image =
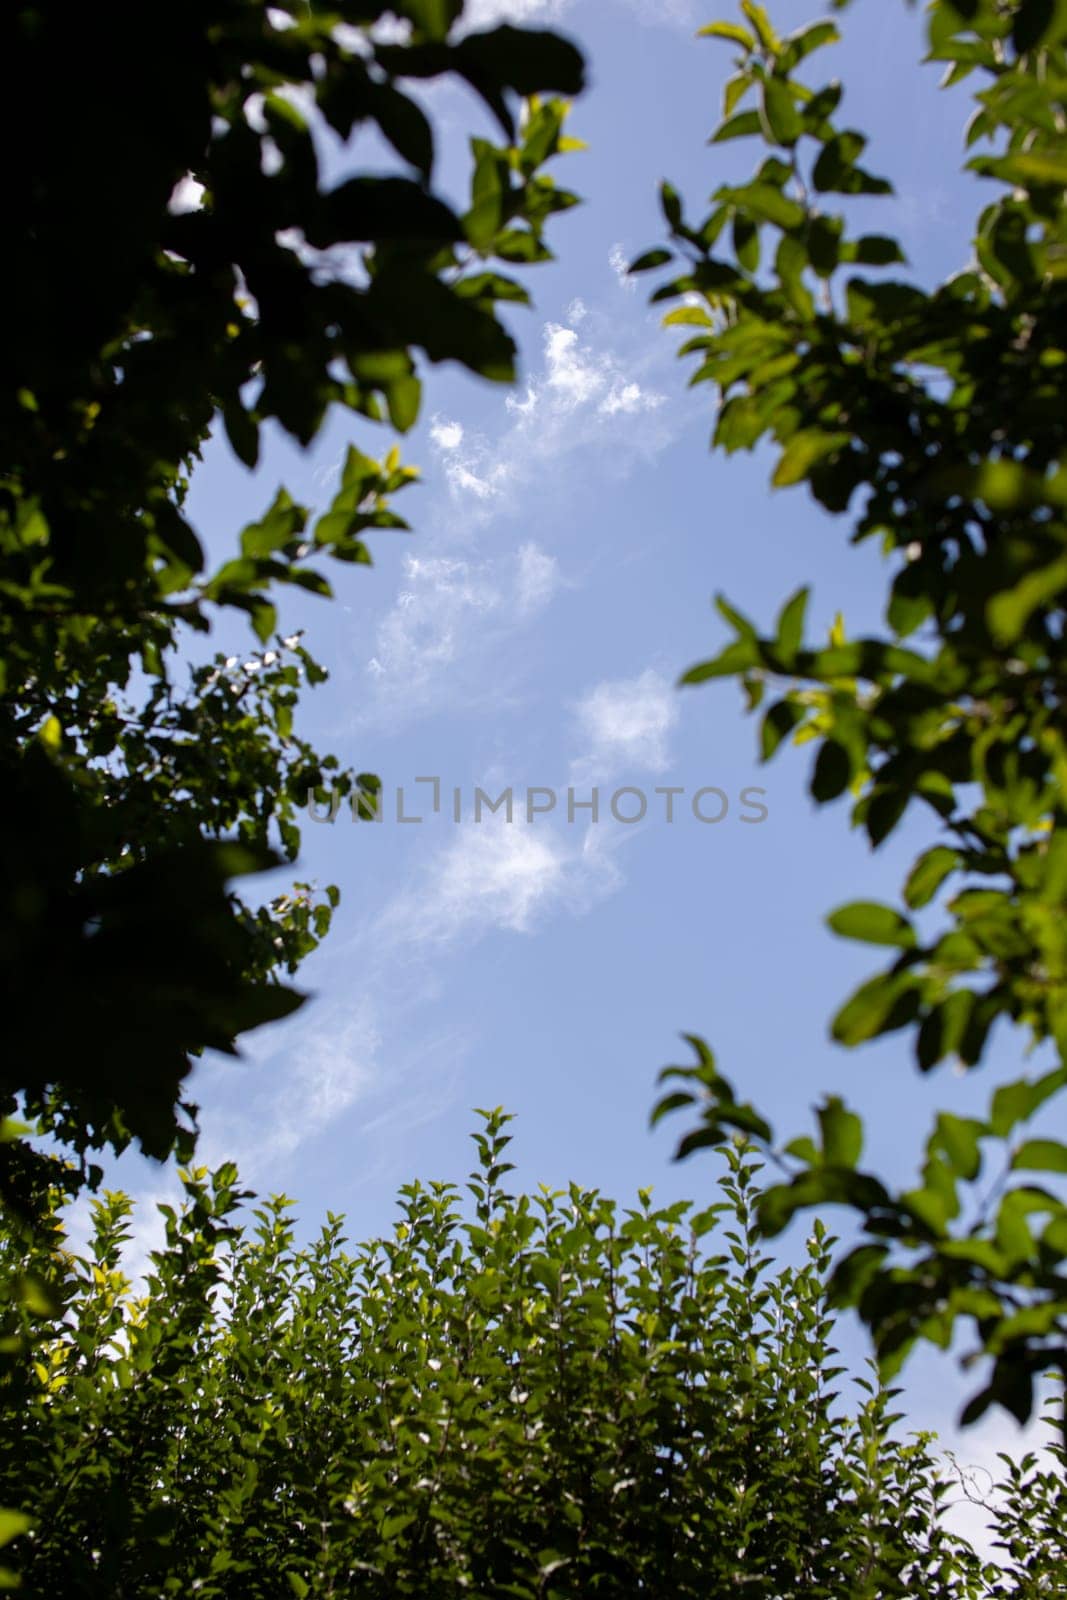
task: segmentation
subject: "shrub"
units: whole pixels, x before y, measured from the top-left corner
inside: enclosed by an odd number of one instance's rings
[[[65,1315],[12,1371],[18,1423],[0,1448],[0,1496],[31,1514],[35,1526],[17,1544],[30,1594],[259,1598],[272,1596],[710,1596],[743,1586],[753,1596],[983,1595],[980,1560],[941,1520],[947,1485],[925,1436],[901,1438],[891,1392],[862,1380],[843,1405],[824,1287],[833,1240],[816,1221],[802,1267],[775,1266],[757,1250],[754,1223],[759,1163],[742,1145],[724,1147],[725,1170],[715,1204],[696,1215],[686,1201],[657,1210],[647,1189],[629,1209],[577,1186],[513,1197],[502,1190],[507,1116],[484,1112],[469,1208],[451,1184],[406,1185],[393,1235],[351,1248],[332,1213],[314,1243],[299,1246],[285,1196],[257,1205],[243,1226],[236,1168],[186,1172],[183,1209],[161,1208],[167,1235],[138,1294],[120,1270],[132,1207],[119,1193],[95,1200],[92,1242],[84,1259],[61,1250],[36,1268],[60,1279]]]

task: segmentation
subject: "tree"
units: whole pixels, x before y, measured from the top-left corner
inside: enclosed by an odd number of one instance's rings
[[[883,633],[853,640],[837,627],[826,645],[805,643],[805,590],[789,598],[770,634],[718,599],[732,637],[718,655],[687,672],[685,684],[737,677],[759,722],[764,760],[791,742],[815,745],[810,793],[822,804],[850,795],[852,821],[877,849],[916,805],[934,814],[931,842],[907,877],[900,908],[857,901],[829,917],[836,933],[888,949],[891,959],[836,1014],[832,1036],[847,1048],[898,1030],[909,1033],[921,1072],[953,1059],[974,1070],[985,1059],[992,1029],[1021,1028],[1046,1057],[1046,1069],[995,1090],[984,1118],[939,1114],[926,1143],[920,1181],[900,1194],[861,1166],[862,1122],[837,1098],[819,1108],[819,1135],[780,1143],[762,1113],[739,1100],[705,1044],[659,1111],[701,1103],[702,1121],[681,1144],[682,1155],[739,1128],[774,1156],[785,1176],[760,1201],[763,1231],[775,1235],[799,1208],[837,1202],[854,1210],[868,1238],[836,1264],[831,1287],[838,1303],[855,1305],[873,1331],[884,1374],[893,1375],[918,1339],[947,1347],[961,1325],[975,1327],[986,1379],[963,1413],[970,1422],[994,1400],[1025,1420],[1037,1371],[1067,1368],[1067,1206],[1056,1176],[1067,1171],[1067,1144],[1026,1134],[1026,1122],[1067,1087],[1067,952],[1063,914],[1067,868],[1067,746],[1064,735],[1067,425],[1062,393],[1067,303],[1067,11],[1043,0],[935,0],[929,9],[930,59],[946,63],[945,84],[976,83],[966,143],[990,148],[967,162],[994,190],[976,223],[971,264],[930,291],[880,270],[904,262],[895,238],[852,234],[836,197],[886,195],[891,187],[861,164],[866,140],[838,120],[841,85],[809,86],[798,73],[838,32],[827,20],[780,39],[764,8],[744,0],[741,23],[716,22],[702,31],[738,51],[714,142],[749,136],[768,146],[751,183],[720,186],[705,220],[692,224],[669,184],[661,195],[673,247],[646,253],[634,271],[684,258],[681,273],[654,292],[655,301],[684,300],[665,320],[692,330],[683,350],[700,361],[693,381],[714,383],[719,400],[713,445],[729,454],[770,436],[781,448],[773,485],[805,484],[820,505],[853,525],[853,540],[878,539],[891,572]]]
[[[291,1595],[565,1597],[580,1595],[694,1597],[745,1589],[762,1596],[993,1596],[995,1574],[941,1523],[947,1483],[926,1437],[900,1439],[890,1391],[862,1381],[849,1408],[837,1396],[832,1323],[822,1293],[833,1241],[816,1221],[803,1267],[772,1269],[753,1235],[759,1163],[741,1147],[726,1147],[720,1196],[699,1215],[686,1203],[655,1210],[647,1190],[627,1209],[580,1187],[513,1197],[504,1192],[507,1116],[484,1112],[467,1212],[451,1185],[405,1185],[393,1234],[350,1249],[336,1215],[309,1246],[298,1247],[285,1196],[257,1206],[244,1225],[236,1169],[185,1173],[186,1206],[163,1210],[167,1234],[138,1293],[121,1273],[131,1203],[116,1193],[97,1200],[89,1255],[68,1255],[58,1215],[47,1270],[61,1279],[66,1314],[20,1377],[14,1426],[0,1443],[0,1489],[33,1523],[17,1543],[27,1594],[254,1597]],[[1039,1506],[1062,1510],[1062,1486],[1028,1508],[1005,1502],[1002,1528],[1033,1567],[1044,1547]],[[1037,1476],[1027,1464],[1015,1476],[1017,1500]]]
[[[540,169],[563,149],[565,104],[538,94],[580,90],[583,64],[575,47],[551,33],[505,27],[457,36],[463,0],[319,4],[317,0],[186,0],[147,12],[116,0],[88,10],[40,0],[6,8],[0,34],[5,61],[34,111],[33,135],[8,129],[20,155],[9,179],[3,342],[9,377],[1,404],[6,457],[0,478],[0,773],[6,814],[0,858],[5,1059],[0,1075],[0,1115],[21,1112],[79,1153],[136,1140],[151,1156],[192,1155],[196,1112],[182,1085],[204,1047],[233,1052],[243,1031],[293,1010],[301,997],[280,981],[326,930],[337,891],[317,900],[305,885],[262,906],[236,896],[227,881],[298,853],[295,807],[330,774],[361,815],[372,814],[377,781],[321,756],[292,733],[299,688],[325,676],[297,638],[275,640],[274,590],[285,583],[328,597],[323,559],[368,564],[368,533],[406,527],[388,503],[415,475],[393,451],[382,464],[350,448],[334,502],[317,519],[283,490],[214,573],[184,509],[189,473],[209,436],[222,428],[242,462],[255,464],[265,423],[309,445],[333,404],[403,432],[416,420],[421,389],[417,360],[456,361],[493,382],[513,377],[515,349],[496,308],[528,297],[497,265],[548,260],[543,224],[575,200]],[[472,205],[461,215],[433,192],[434,132],[407,84],[444,75],[466,82],[500,124],[505,144],[474,138]],[[246,613],[263,648],[250,658],[189,659],[191,646],[228,609]],[[0,1144],[0,1193],[24,1208],[55,1178],[22,1142]],[[374,173],[354,169],[348,140],[369,137]],[[375,139],[397,158],[385,176]],[[518,128],[516,97],[530,97]]]

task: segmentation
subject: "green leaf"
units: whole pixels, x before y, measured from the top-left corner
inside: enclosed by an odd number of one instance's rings
[[[408,96],[397,91],[391,84],[375,85],[371,102],[374,117],[381,131],[399,155],[422,173],[428,179],[433,166],[434,144],[431,126],[422,109]]]
[[[866,144],[866,138],[852,130],[846,130],[833,136],[825,144],[812,169],[812,179],[815,189],[820,192],[836,192],[855,194],[888,192],[889,186],[882,180],[873,178],[855,165]]]
[[[904,899],[910,908],[918,909],[928,904],[934,897],[947,876],[962,864],[958,852],[946,846],[935,846],[918,858],[909,875],[904,888]]]
[[[762,92],[763,111],[767,126],[775,141],[790,148],[796,143],[803,131],[803,121],[796,107],[791,90],[780,79],[772,77],[764,81]]]
[[[782,742],[804,719],[806,714],[804,708],[791,700],[787,699],[778,702],[767,710],[761,726],[761,758],[765,761],[772,757]]]
[[[740,25],[726,22],[713,22],[698,29],[697,37],[711,37],[739,44],[748,51],[755,49],[757,41],[754,35]]]
[[[843,224],[841,219],[836,217],[818,216],[811,220],[808,231],[807,245],[812,266],[821,277],[829,277],[836,268],[842,255],[842,240]]]
[[[980,1140],[990,1132],[987,1125],[973,1118],[963,1118],[947,1113],[940,1113],[937,1118],[935,1140],[937,1145],[944,1153],[954,1174],[967,1181],[973,1181],[979,1174],[981,1166]]]
[[[789,35],[785,41],[779,60],[779,67],[782,72],[791,73],[800,62],[817,49],[840,40],[840,33],[835,24],[827,21],[810,25]]]
[[[852,1046],[907,1025],[915,1016],[918,1006],[915,990],[906,980],[891,974],[880,974],[860,987],[838,1012],[831,1025],[832,1038],[843,1045]]]
[[[819,803],[825,803],[840,796],[848,786],[852,777],[852,764],[848,753],[841,744],[832,739],[826,739],[821,746],[815,762],[811,783],[811,794]]]
[[[840,936],[863,942],[906,949],[915,947],[916,939],[914,929],[904,917],[889,907],[872,902],[857,901],[838,909],[827,918],[827,925]]]
[[[994,596],[988,603],[987,614],[990,627],[998,643],[1002,645],[1013,645],[1024,632],[1034,612],[1059,596],[1067,587],[1067,557],[1062,557],[1047,565],[1030,572],[1013,588]]]
[[[659,248],[644,252],[628,265],[627,271],[632,274],[647,271],[669,263],[673,258],[673,253],[667,249]]]
[[[777,622],[776,652],[787,666],[792,666],[802,642],[807,605],[810,597],[810,589],[805,586],[798,590],[784,605]]]
[[[1012,22],[1011,38],[1014,48],[1020,54],[1030,51],[1041,44],[1057,19],[1058,7],[1055,0],[1021,0]]]
[[[683,1091],[675,1091],[659,1100],[651,1113],[650,1122],[651,1126],[655,1127],[664,1116],[676,1110],[687,1107],[695,1103],[695,1096],[691,1093]]]
[[[228,440],[235,454],[242,463],[251,468],[257,464],[259,452],[259,428],[253,416],[238,402],[234,401],[223,406],[223,420]]]
[[[9,1509],[0,1509],[0,1547],[5,1546],[21,1534],[29,1530],[33,1524],[33,1519],[26,1513]]]
[[[862,265],[881,266],[904,263],[906,258],[898,242],[893,238],[881,235],[864,235],[848,246],[843,259]]]
[[[835,1096],[829,1098],[817,1111],[822,1137],[822,1160],[828,1164],[854,1169],[862,1152],[863,1144],[863,1126],[860,1117],[847,1109],[843,1101]]]
[[[734,252],[742,268],[751,274],[757,270],[759,263],[759,238],[758,227],[748,217],[738,214],[734,218],[732,228],[732,236]]]
[[[388,386],[386,395],[391,425],[399,432],[405,432],[416,422],[419,413],[421,396],[421,383],[417,377],[411,375],[393,380]]]
[[[806,479],[813,464],[840,449],[849,442],[849,435],[844,433],[824,433],[813,430],[804,430],[793,435],[780,458],[772,479],[773,487],[791,486]]]
[[[1000,158],[977,158],[970,164],[975,169],[1016,186],[1027,187],[1049,185],[1055,187],[1067,186],[1067,153],[1047,148],[1016,153]]]
[[[779,49],[781,42],[772,25],[766,8],[755,0],[741,0],[741,10],[752,24],[757,34],[760,43],[766,51],[774,52]]]
[[[277,611],[273,604],[265,601],[253,601],[250,610],[250,614],[254,630],[259,640],[265,645],[269,642],[277,627]]]
[[[786,229],[799,228],[804,221],[805,214],[802,206],[782,193],[774,183],[756,180],[744,186],[720,191],[719,197],[733,202],[739,211],[757,221],[769,222]]]
[[[696,685],[717,677],[730,676],[757,664],[758,654],[751,641],[743,638],[728,646],[716,657],[690,668],[679,680],[680,685]]]
[[[673,232],[680,230],[683,225],[683,220],[681,199],[676,189],[668,181],[662,181],[659,188],[660,202],[664,216]]]
[[[551,32],[502,24],[488,31],[469,33],[454,49],[452,57],[458,70],[478,87],[485,81],[507,86],[522,96],[536,95],[548,90],[569,96],[580,94],[584,84],[584,63],[581,53],[573,43]]]
[[[1011,1164],[1012,1170],[1039,1170],[1060,1173],[1067,1173],[1067,1146],[1057,1141],[1046,1139],[1033,1139],[1023,1143],[1012,1157]]]
[[[736,138],[762,134],[763,128],[759,113],[753,110],[738,113],[725,119],[716,130],[709,142],[715,144],[725,142]]]

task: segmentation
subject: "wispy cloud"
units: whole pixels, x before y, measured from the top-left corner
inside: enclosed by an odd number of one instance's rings
[[[560,823],[527,815],[525,788],[516,786],[512,811],[483,812],[480,821],[469,820],[448,843],[421,864],[416,878],[390,902],[374,930],[374,948],[445,946],[472,940],[494,930],[528,934],[560,910],[579,916],[622,886],[623,877],[612,855],[632,832],[594,824],[575,828],[573,814],[562,824],[568,802],[560,797]],[[581,753],[570,762],[570,785],[605,782],[621,773],[660,773],[670,765],[670,736],[677,720],[677,698],[668,681],[652,668],[635,678],[600,681],[574,705],[574,741]],[[500,784],[494,784],[493,799],[499,799]]]
[[[670,764],[669,737],[678,719],[678,696],[667,679],[651,668],[634,678],[601,681],[575,704],[574,713],[583,754],[572,763],[572,777],[575,782],[605,781],[622,772],[663,772]]]
[[[464,30],[489,27],[504,22],[515,24],[534,24],[557,23],[579,8],[579,0],[466,0],[462,19]],[[641,22],[648,24],[686,25],[692,23],[696,14],[695,0],[621,0],[625,9],[635,14]]]
[[[544,552],[536,543],[529,541],[520,547],[518,554],[518,569],[515,584],[516,605],[519,615],[524,617],[538,611],[551,600],[562,582],[558,563],[555,557]]]
[[[571,325],[549,321],[543,328],[542,360],[521,395],[508,395],[500,411],[497,435],[442,414],[434,415],[428,432],[448,494],[447,508],[425,553],[405,560],[402,587],[377,627],[373,647],[365,659],[366,689],[360,721],[373,724],[387,715],[393,725],[452,702],[481,708],[512,698],[513,660],[502,673],[474,675],[471,669],[517,625],[529,623],[567,583],[554,553],[528,539],[507,554],[480,553],[482,536],[495,519],[517,514],[550,460],[555,484],[560,484],[568,462],[599,446],[611,471],[661,448],[670,438],[670,425],[654,418],[665,408],[664,396],[645,380],[641,356],[630,361],[594,337],[582,337],[574,323],[596,322],[582,302],[572,301],[567,314]]]
[[[280,1054],[285,1069],[266,1062],[277,1088],[259,1096],[253,1111],[243,1106],[220,1130],[224,1146],[252,1173],[285,1158],[360,1107],[363,1115],[348,1125],[364,1137],[380,1111],[383,1060],[389,1060],[389,1083],[411,1097],[411,1024],[442,994],[445,964],[490,935],[534,936],[558,916],[581,917],[622,888],[625,881],[616,855],[641,830],[588,821],[586,811],[570,812],[564,784],[537,797],[538,806],[556,792],[554,813],[528,816],[527,786],[513,777],[511,808],[500,797],[507,784],[498,778],[485,788],[493,804],[419,850],[409,875],[377,911],[369,908],[348,944],[361,952],[359,991],[347,994],[309,1028],[293,1029]],[[570,785],[604,783],[621,774],[660,773],[670,764],[670,737],[677,719],[676,699],[667,680],[651,667],[636,677],[599,681],[574,703],[568,743],[576,753],[568,767]],[[530,542],[519,548],[506,601],[513,608],[544,606],[560,581],[555,560]],[[427,562],[423,572],[445,579],[444,590],[503,605],[504,591],[479,585],[468,564]],[[406,1019],[398,1038],[397,1017]]]
[[[558,21],[572,8],[572,0],[466,0],[462,19],[465,30],[490,27],[500,23],[522,24]]]
[[[458,694],[469,707],[499,700],[505,681],[498,675],[476,681],[476,668],[486,655],[515,625],[530,622],[550,601],[562,583],[557,560],[529,540],[516,551],[488,559],[448,555],[406,557],[404,586],[376,629],[374,651],[367,664],[373,694],[363,720],[372,721],[386,713],[393,722],[436,708]]]
[[[628,292],[633,292],[636,288],[637,280],[628,274],[629,258],[620,243],[616,243],[611,248],[608,258],[608,264],[615,275],[621,287]]]
[[[623,453],[616,449],[624,439],[617,430],[627,419],[656,412],[664,405],[665,396],[647,384],[635,363],[579,334],[578,327],[591,316],[585,304],[577,299],[568,306],[566,323],[547,322],[542,329],[542,361],[521,392],[505,396],[502,418],[504,425],[495,437],[468,429],[458,420],[436,416],[429,430],[453,502],[463,506],[468,537],[472,515],[483,523],[502,510],[513,506],[548,458],[557,464],[577,451],[600,445],[613,445],[619,455],[629,456],[631,447],[653,452],[667,442],[668,429],[634,428]]]
[[[505,405],[516,421],[507,443],[538,455],[588,442],[595,433],[603,434],[603,419],[613,417],[618,411],[654,411],[664,403],[663,395],[642,385],[613,352],[594,349],[590,341],[583,342],[576,327],[547,322],[544,329],[544,360],[541,372],[530,380],[522,397],[508,396]],[[570,431],[577,413],[584,413],[585,426],[576,435]],[[564,438],[560,422],[566,422],[568,437]],[[619,395],[626,394],[626,403],[620,406]]]
[[[382,1038],[376,1006],[369,993],[346,996],[340,1003],[303,1013],[245,1050],[246,1063],[225,1065],[226,1091],[199,1143],[197,1159],[211,1166],[234,1159],[243,1175],[257,1182],[259,1175],[329,1128],[358,1102],[373,1094],[380,1080]],[[257,1091],[251,1106],[233,1075],[254,1071]]]
[[[303,1029],[288,1055],[289,1070],[284,1090],[276,1106],[277,1124],[272,1133],[272,1148],[279,1154],[287,1154],[305,1140],[325,1130],[375,1087],[380,1075],[381,1034],[374,1008],[369,998],[363,997],[353,1007],[347,1004],[342,1027]]]
[[[405,559],[405,586],[378,628],[375,653],[368,663],[370,672],[380,679],[403,679],[415,695],[421,684],[455,659],[464,626],[470,618],[490,614],[498,609],[503,598],[487,567],[455,558],[410,556]]]
[[[464,435],[464,429],[460,423],[441,418],[435,417],[431,425],[430,432],[431,441],[440,451],[449,452],[457,450],[462,443]]]
[[[572,839],[540,820],[529,824],[517,812],[512,822],[486,815],[480,824],[465,827],[422,868],[413,882],[390,902],[376,926],[375,937],[389,945],[439,947],[469,944],[493,931],[529,934],[549,916],[562,910],[580,915],[620,885],[620,875],[611,857],[607,835],[588,828]]]

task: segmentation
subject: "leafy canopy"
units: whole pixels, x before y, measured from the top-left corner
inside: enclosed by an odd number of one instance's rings
[[[745,1],[742,21],[703,29],[736,50],[715,142],[748,137],[764,146],[751,182],[717,188],[707,217],[692,222],[669,184],[661,195],[672,247],[647,253],[633,268],[681,267],[652,297],[681,303],[665,320],[691,331],[681,353],[698,360],[692,382],[713,384],[717,402],[713,447],[729,453],[771,438],[779,449],[775,486],[805,484],[820,505],[850,521],[853,541],[878,540],[890,573],[883,632],[854,640],[837,626],[826,645],[806,640],[806,590],[789,598],[769,634],[719,598],[730,641],[682,682],[738,678],[759,721],[765,761],[790,742],[815,747],[810,792],[820,805],[848,796],[852,819],[877,849],[916,807],[932,820],[930,843],[906,879],[900,908],[859,901],[830,916],[836,933],[884,949],[887,964],[841,1007],[832,1034],[846,1048],[897,1031],[907,1034],[922,1073],[953,1060],[971,1071],[1021,1033],[1040,1049],[1045,1068],[995,1089],[983,1118],[940,1113],[927,1139],[918,1183],[900,1194],[861,1167],[862,1123],[836,1098],[819,1109],[819,1134],[779,1145],[766,1118],[738,1099],[704,1044],[666,1105],[702,1102],[702,1123],[682,1144],[683,1153],[738,1127],[775,1155],[786,1177],[761,1198],[762,1227],[776,1234],[799,1208],[839,1202],[855,1210],[869,1238],[836,1265],[832,1290],[872,1327],[884,1373],[894,1373],[918,1339],[947,1347],[961,1322],[974,1327],[985,1379],[963,1415],[973,1421],[995,1400],[1025,1420],[1037,1371],[1067,1368],[1067,1144],[1026,1132],[1032,1116],[1063,1101],[1067,1077],[1067,637],[1067,414],[1062,397],[1067,355],[1067,10],[1044,0],[935,0],[928,10],[929,60],[945,63],[944,83],[973,86],[967,168],[988,181],[989,197],[975,223],[970,263],[929,291],[898,274],[904,255],[896,238],[850,229],[848,197],[888,195],[891,186],[864,164],[865,137],[841,119],[842,85],[807,81],[813,53],[838,37],[829,21],[780,38],[763,8]]]
[[[166,1242],[152,1255],[143,1293],[134,1292],[120,1268],[131,1203],[116,1193],[96,1201],[89,1253],[69,1255],[58,1217],[51,1258],[62,1275],[66,1318],[37,1343],[18,1398],[17,1423],[0,1444],[0,1490],[33,1519],[16,1545],[29,1594],[257,1597],[335,1593],[563,1600],[585,1595],[694,1597],[745,1589],[758,1596],[928,1596],[935,1600],[1042,1593],[1062,1551],[1062,1483],[1028,1461],[1014,1468],[1000,1533],[1016,1542],[1015,1569],[1031,1586],[1008,1589],[941,1520],[948,1486],[926,1436],[901,1438],[891,1392],[864,1381],[844,1400],[823,1289],[833,1242],[816,1222],[802,1267],[773,1269],[754,1238],[759,1165],[745,1150],[728,1146],[718,1198],[698,1215],[686,1203],[655,1209],[647,1189],[626,1209],[581,1186],[514,1197],[504,1192],[507,1117],[483,1112],[470,1208],[449,1184],[406,1185],[392,1234],[353,1247],[335,1215],[309,1245],[299,1246],[285,1196],[244,1211],[235,1168],[186,1172],[184,1208],[163,1208]]]
[[[20,153],[8,180],[2,340],[9,376],[0,403],[0,772],[5,812],[0,864],[5,1054],[0,1074],[0,1115],[20,1110],[81,1152],[138,1140],[148,1154],[191,1156],[195,1110],[182,1088],[193,1058],[206,1047],[232,1052],[241,1033],[293,1010],[301,997],[281,982],[326,930],[337,891],[318,898],[304,884],[264,905],[239,899],[227,881],[298,854],[297,804],[328,778],[369,815],[377,782],[319,754],[292,731],[299,690],[325,676],[297,638],[275,638],[278,586],[330,596],[325,562],[369,563],[368,535],[406,527],[389,502],[415,475],[394,450],[380,463],[350,447],[332,504],[317,518],[282,489],[214,572],[185,510],[189,472],[213,430],[251,467],[267,424],[309,445],[334,404],[404,432],[419,413],[422,362],[454,361],[493,382],[512,378],[516,350],[497,307],[526,301],[525,289],[499,268],[548,260],[544,223],[575,202],[542,168],[567,146],[564,102],[539,95],[578,92],[584,71],[577,49],[554,34],[505,26],[458,36],[461,0],[410,0],[397,4],[184,0],[147,9],[116,3],[84,9],[42,0],[5,7],[0,48],[34,121],[8,133]],[[460,212],[434,192],[434,132],[411,85],[444,77],[464,82],[495,118],[504,143],[473,139],[471,205]],[[190,644],[219,617],[244,613],[260,641],[255,655],[189,662]],[[0,1149],[4,1199],[24,1205],[42,1178],[25,1147],[8,1139]]]

